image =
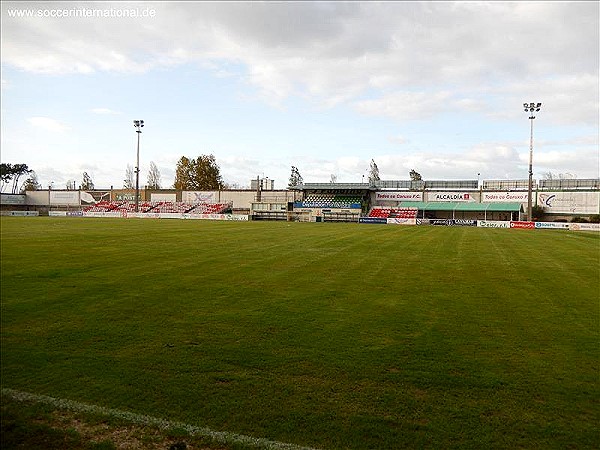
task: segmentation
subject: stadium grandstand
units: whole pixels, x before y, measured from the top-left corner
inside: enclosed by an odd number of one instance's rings
[[[123,189],[99,189],[87,191],[67,190],[46,190],[30,191],[20,194],[1,194],[1,214],[28,215],[41,215],[56,214],[117,217],[141,217],[218,216],[238,220],[274,220],[320,222],[359,222],[363,219],[369,219],[374,223],[435,219],[446,220],[522,220],[528,203],[528,179],[509,180],[382,180],[372,183],[305,183],[289,189],[275,190],[272,183],[260,183],[256,179],[252,189],[239,189],[212,191],[141,190],[136,213],[135,192]],[[595,220],[600,213],[600,179],[570,179],[533,180],[532,201],[547,221]]]
[[[370,210],[368,217],[381,218],[399,218],[416,219],[418,212],[418,208],[413,207],[399,208],[391,208],[379,206],[375,206]]]
[[[208,204],[204,203],[198,204],[190,204],[183,202],[140,202],[138,206],[139,213],[174,213],[197,214],[221,214],[226,212],[231,209],[231,204]],[[82,212],[119,212],[124,211],[131,212],[135,212],[136,208],[135,202],[125,201],[101,201],[91,206],[83,207]]]

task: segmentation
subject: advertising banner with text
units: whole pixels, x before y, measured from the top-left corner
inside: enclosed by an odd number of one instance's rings
[[[596,223],[569,223],[569,230],[574,231],[593,231],[600,232],[600,224]]]
[[[510,228],[510,222],[508,221],[494,221],[478,220],[477,222],[477,226],[479,227],[494,228]]]
[[[428,192],[426,201],[433,202],[474,202],[478,200],[471,193],[459,192],[438,192],[434,193],[432,192]]]
[[[388,218],[387,220],[387,224],[398,225],[416,225],[416,219],[414,218]]]
[[[80,202],[79,191],[50,191],[50,197],[49,197],[51,205],[60,205],[79,206]]]
[[[600,214],[600,192],[542,192],[538,194],[538,205],[544,208],[544,211],[548,213],[581,214]]]
[[[535,228],[538,229],[566,229],[570,228],[568,223],[556,222],[535,222]]]
[[[415,219],[416,225],[423,225],[446,226],[477,226],[477,220],[461,219]]]
[[[423,192],[390,192],[382,191],[376,193],[376,201],[423,201]]]
[[[521,229],[533,229],[535,228],[535,224],[534,222],[520,221],[511,221],[510,224],[510,228]]]
[[[387,220],[386,218],[368,217],[360,217],[359,219],[359,223],[376,224],[387,224]]]
[[[499,202],[512,202],[527,203],[528,199],[528,192],[483,192],[482,202],[488,203]]]
[[[215,191],[182,191],[182,202],[191,204],[208,203],[218,203],[218,193]]]

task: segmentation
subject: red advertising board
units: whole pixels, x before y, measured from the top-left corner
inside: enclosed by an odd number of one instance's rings
[[[535,227],[535,222],[523,221],[511,221],[510,224],[510,228],[527,229],[534,229]]]

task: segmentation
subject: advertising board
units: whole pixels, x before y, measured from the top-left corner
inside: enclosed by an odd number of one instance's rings
[[[510,228],[521,229],[533,229],[535,228],[535,224],[534,222],[522,221],[511,221],[510,224]]]
[[[569,230],[574,231],[595,231],[600,232],[600,224],[594,223],[569,223],[568,225]]]
[[[423,192],[392,192],[382,191],[376,193],[376,201],[423,201]]]
[[[450,226],[451,224],[452,219],[430,219],[429,222],[430,225],[439,226]]]
[[[570,228],[568,223],[560,222],[535,222],[535,228],[538,229],[566,229]]]
[[[482,202],[490,203],[497,202],[514,202],[527,203],[528,199],[528,192],[483,192]]]
[[[51,205],[67,205],[72,206],[79,205],[80,203],[79,191],[50,191],[49,201]]]
[[[0,195],[0,204],[5,205],[25,205],[26,203],[26,195],[22,194],[7,194],[3,193],[1,194]]]
[[[359,223],[376,224],[387,224],[387,220],[386,218],[368,217],[360,217],[359,219]]]
[[[414,218],[387,218],[387,224],[398,225],[416,225],[416,219]]]
[[[110,211],[112,212],[83,212],[83,216],[86,217],[92,217],[99,218],[110,217],[117,218],[115,217],[120,217],[123,215],[119,212],[114,212]]]
[[[10,216],[39,216],[39,212],[37,211],[11,211],[10,214]]]
[[[132,193],[128,192],[119,192],[114,194],[114,199],[117,201],[124,201],[135,202],[135,192]],[[141,193],[138,197],[139,201],[142,201],[142,198]]]
[[[154,219],[191,219],[239,221],[249,221],[248,215],[234,214],[200,214],[178,213],[139,213],[124,211],[120,211],[118,212],[85,212],[79,213],[85,217],[96,217],[131,218]]]
[[[459,219],[416,219],[416,225],[424,225],[445,226],[477,226],[477,220]]]
[[[151,193],[151,202],[176,202],[176,194],[174,193]]]
[[[193,204],[204,203],[218,203],[218,193],[214,191],[182,191],[182,202],[187,203]]]
[[[474,226],[478,225],[476,220],[458,219],[452,219],[450,226]]]
[[[510,222],[508,221],[496,221],[478,220],[477,222],[477,226],[479,227],[494,228],[510,228]]]
[[[476,200],[472,193],[460,192],[438,192],[434,193],[430,191],[427,195],[427,201],[436,202],[475,202]]]
[[[549,213],[578,214],[600,214],[600,192],[546,192],[538,193],[538,197],[537,202],[539,206],[543,207],[545,212]]]

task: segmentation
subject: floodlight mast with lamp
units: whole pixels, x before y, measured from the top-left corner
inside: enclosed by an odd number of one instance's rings
[[[527,220],[532,222],[532,199],[533,177],[532,163],[533,151],[533,120],[537,117],[533,114],[540,111],[542,103],[536,103],[532,102],[530,103],[523,103],[524,111],[529,114],[530,124],[530,143],[529,166],[528,198]]]
[[[134,120],[133,122],[136,129],[137,137],[137,159],[135,171],[136,173],[136,182],[135,205],[135,213],[139,212],[139,174],[140,170],[139,165],[139,148],[141,129],[144,125],[144,120]]]

